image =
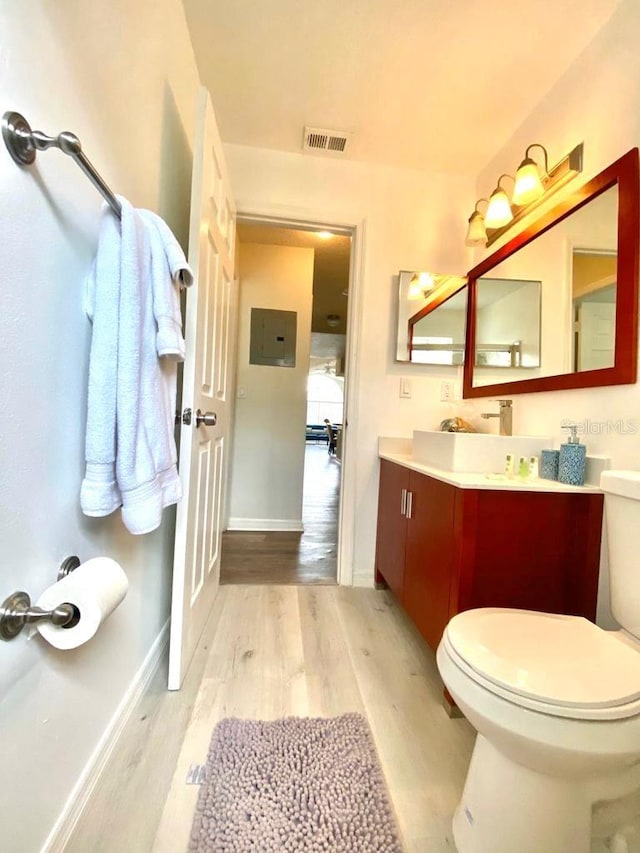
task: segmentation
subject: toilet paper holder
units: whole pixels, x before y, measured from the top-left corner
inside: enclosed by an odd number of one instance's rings
[[[48,611],[38,607],[31,607],[31,597],[24,591],[17,591],[6,598],[0,607],[0,640],[10,641],[19,635],[26,625],[35,624],[42,621],[49,621],[58,626],[66,628],[74,627],[79,622],[80,613],[76,606],[69,603],[64,603],[52,610]],[[81,560],[76,556],[69,556],[61,563],[57,577],[58,582],[80,566]]]

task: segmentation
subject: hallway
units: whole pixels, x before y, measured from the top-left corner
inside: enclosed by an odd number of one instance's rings
[[[406,853],[450,853],[455,850],[451,834],[451,816],[462,789],[474,737],[473,728],[463,719],[449,719],[442,706],[442,687],[432,653],[389,592],[331,586],[222,586],[181,692],[167,693],[164,666],[160,670],[130,719],[93,796],[66,849],[66,853],[181,853],[186,850],[198,786],[185,784],[190,765],[204,763],[211,734],[218,719],[231,716],[269,720],[285,716],[330,716],[356,710],[368,718],[392,799]]]
[[[336,582],[337,570],[337,544],[340,474],[340,464],[334,456],[328,454],[326,442],[315,444],[307,443],[305,450],[303,509],[304,533],[269,531],[228,531],[223,534],[220,579],[221,584],[331,584]]]

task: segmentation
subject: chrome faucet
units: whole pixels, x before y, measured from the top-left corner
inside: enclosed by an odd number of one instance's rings
[[[485,419],[496,418],[500,418],[499,429],[499,434],[505,436],[512,436],[512,399],[502,399],[497,401],[499,404],[499,413],[481,413],[481,417]]]

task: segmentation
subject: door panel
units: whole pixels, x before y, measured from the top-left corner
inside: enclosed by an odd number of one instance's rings
[[[186,353],[183,377],[183,424],[181,430],[179,463],[184,495],[177,511],[172,602],[168,689],[179,689],[209,614],[218,588],[223,499],[226,487],[228,438],[230,427],[230,409],[227,391],[232,360],[229,356],[231,319],[230,312],[237,303],[232,297],[235,230],[235,210],[223,158],[222,147],[208,93],[202,88],[198,102],[198,120],[194,149],[189,250],[189,261],[196,278],[187,294],[185,328]],[[196,424],[197,410],[216,413],[216,424]],[[191,409],[191,419],[185,417],[185,409]]]

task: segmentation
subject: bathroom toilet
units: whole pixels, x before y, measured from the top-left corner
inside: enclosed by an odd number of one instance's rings
[[[612,613],[623,630],[606,631],[580,617],[498,608],[484,608],[460,613],[449,622],[437,651],[437,664],[446,687],[478,734],[462,797],[452,821],[458,853],[589,853],[593,850],[633,851],[640,838],[640,634],[640,562],[635,548],[640,539],[640,472],[607,472],[602,475],[601,486],[605,494],[605,520],[608,542]],[[606,841],[599,847],[598,820],[609,802],[626,804]]]

